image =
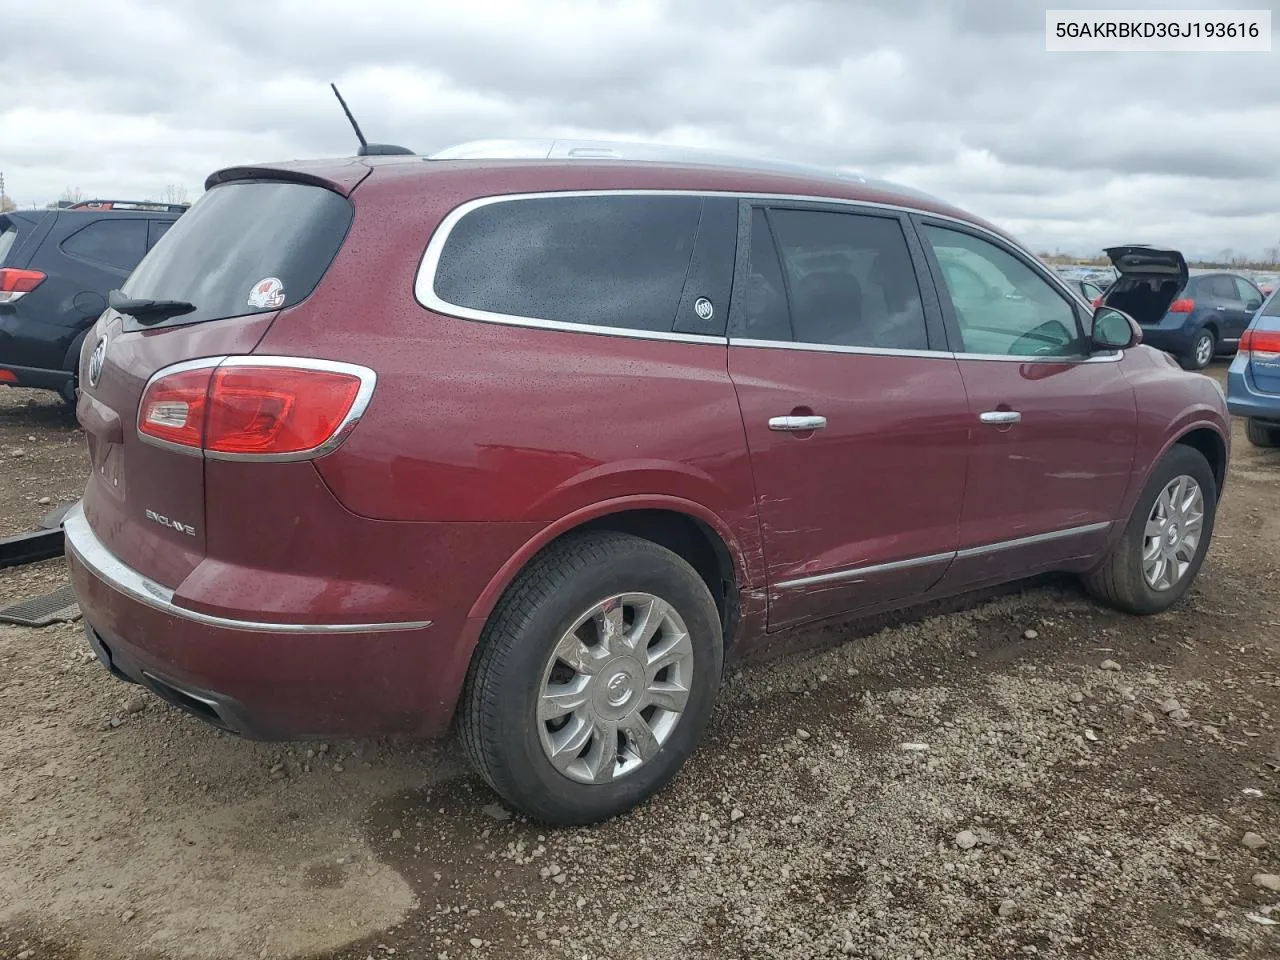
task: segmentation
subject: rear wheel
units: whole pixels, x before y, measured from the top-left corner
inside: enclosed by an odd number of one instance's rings
[[[641,538],[604,532],[571,536],[538,556],[507,591],[484,630],[467,676],[459,718],[460,737],[473,766],[506,801],[537,820],[559,825],[589,824],[622,813],[658,791],[673,777],[703,736],[719,684],[722,664],[721,626],[712,594],[694,569],[675,553]]]
[[[1246,423],[1246,435],[1251,444],[1258,447],[1269,448],[1280,446],[1280,427],[1275,426],[1256,419],[1249,419]]]
[[[1189,446],[1177,445],[1157,464],[1131,515],[1122,536],[1101,566],[1084,579],[1089,591],[1114,606],[1134,614],[1152,614],[1169,608],[1185,594],[1199,572],[1211,538],[1216,510],[1217,484],[1205,456]]]
[[[1214,358],[1216,351],[1217,339],[1212,329],[1204,328],[1197,335],[1188,354],[1183,360],[1183,364],[1186,369],[1198,370],[1206,368]]]

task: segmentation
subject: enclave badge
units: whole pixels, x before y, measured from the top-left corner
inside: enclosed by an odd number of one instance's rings
[[[96,387],[99,381],[102,371],[107,345],[107,340],[104,336],[96,345],[90,359],[89,366],[89,386]]]

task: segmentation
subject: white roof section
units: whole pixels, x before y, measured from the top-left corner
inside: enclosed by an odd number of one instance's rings
[[[712,166],[851,182],[900,194],[938,202],[936,198],[910,187],[839,169],[781,160],[734,154],[698,148],[644,142],[587,140],[552,138],[528,138],[524,139],[488,139],[471,141],[445,148],[429,156],[428,160],[601,160],[640,161]]]

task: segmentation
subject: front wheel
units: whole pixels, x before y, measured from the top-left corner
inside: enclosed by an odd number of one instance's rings
[[[558,826],[598,822],[628,810],[661,789],[675,775],[704,734],[720,682],[723,655],[720,619],[708,586],[680,556],[649,541],[626,535],[600,532],[572,536],[544,550],[507,590],[486,626],[468,672],[459,714],[460,739],[474,767],[504,799],[534,819]]]
[[[1183,360],[1183,365],[1186,369],[1199,370],[1206,368],[1215,357],[1217,340],[1213,331],[1207,328],[1200,331],[1193,342],[1191,350]]]
[[[1211,539],[1216,510],[1217,484],[1208,462],[1199,451],[1184,445],[1177,445],[1156,465],[1129,519],[1122,536],[1100,567],[1084,578],[1087,588],[1101,599],[1129,613],[1150,614],[1168,609],[1186,593],[1201,567]]]

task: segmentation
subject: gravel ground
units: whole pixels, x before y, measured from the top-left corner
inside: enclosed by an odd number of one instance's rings
[[[1280,956],[1280,595],[1272,591],[1280,561],[1280,453],[1253,450],[1240,431],[1213,549],[1196,588],[1176,610],[1147,620],[1122,616],[1093,604],[1069,581],[1051,580],[874,624],[842,625],[792,638],[804,651],[741,667],[728,680],[707,742],[668,791],[635,814],[599,827],[551,833],[510,816],[460,763],[453,747],[387,742],[275,745],[238,742],[109,677],[90,656],[76,625],[0,631],[0,958],[246,957],[383,958],[934,958],[975,957],[1240,958]],[[82,487],[81,439],[50,395],[0,389],[0,533],[22,532]],[[58,562],[0,572],[0,603],[50,590],[64,579]]]

